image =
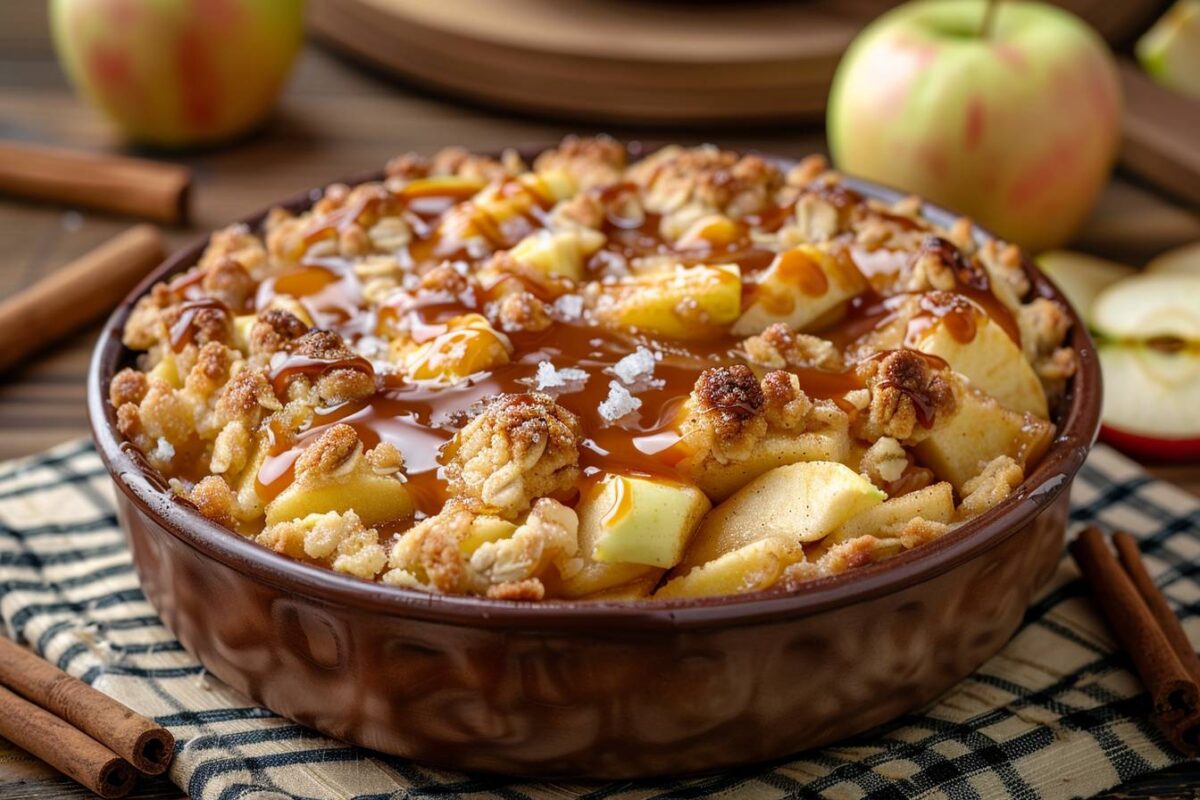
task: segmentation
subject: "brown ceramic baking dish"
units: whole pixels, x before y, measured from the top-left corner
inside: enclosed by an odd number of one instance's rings
[[[1061,554],[1071,480],[1085,459],[1098,427],[1101,387],[1093,343],[1076,317],[1071,339],[1081,366],[1056,414],[1059,437],[1019,490],[996,507],[933,543],[840,576],[809,582],[797,590],[688,601],[596,604],[530,603],[427,594],[358,580],[275,554],[216,525],[170,495],[134,449],[120,444],[106,388],[113,374],[133,360],[119,336],[132,305],[153,283],[194,265],[206,243],[200,242],[179,252],[146,278],[109,319],[96,348],[89,379],[89,412],[97,447],[117,486],[117,508],[145,594],[180,641],[216,676],[265,707],[340,739],[436,765],[519,775],[624,778],[705,771],[778,757],[865,731],[935,699],[996,652],[1015,631],[1034,592],[1050,577]],[[1028,265],[1036,293],[1067,302],[1051,283]],[[878,186],[849,181],[861,193],[890,201],[899,196]],[[313,201],[308,192],[284,205],[298,211]],[[926,206],[928,217],[946,224],[953,214]]]

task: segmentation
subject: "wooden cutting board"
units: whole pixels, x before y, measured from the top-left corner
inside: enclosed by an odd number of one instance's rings
[[[838,58],[860,27],[864,13],[869,17],[891,3],[881,0],[784,2],[680,3],[631,0],[311,0],[309,25],[322,39],[410,80],[495,105],[594,121],[650,123],[819,119]]]
[[[821,118],[830,80],[841,55],[860,27],[899,0],[481,0],[310,0],[310,27],[321,39],[404,79],[491,105],[595,122],[660,123],[739,122],[814,120]],[[1126,42],[1156,18],[1167,0],[1056,0],[1085,19],[1112,42]]]

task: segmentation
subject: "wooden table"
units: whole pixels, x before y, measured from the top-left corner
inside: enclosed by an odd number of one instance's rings
[[[230,147],[176,158],[196,170],[193,224],[165,232],[174,247],[292,193],[328,182],[333,177],[378,167],[395,154],[410,150],[428,153],[453,142],[472,148],[553,141],[580,126],[502,115],[438,99],[384,81],[311,46],[305,50],[277,112],[261,132]],[[0,3],[0,137],[103,150],[121,149],[106,121],[72,96],[57,65],[48,38],[42,2]],[[0,460],[34,452],[85,432],[84,379],[89,352],[97,327],[69,339],[0,379]],[[131,224],[129,220],[0,197],[0,296],[7,296]],[[1121,175],[1113,180],[1077,242],[1078,248],[1139,263],[1168,247],[1200,238],[1200,214],[1177,206]],[[794,156],[824,149],[820,129],[771,130],[659,130],[609,129],[618,137],[704,141]],[[0,741],[0,798],[81,798],[88,795],[21,751]],[[1118,796],[1195,797],[1186,787],[1200,784],[1200,771],[1173,770],[1124,788]],[[1200,466],[1150,465],[1153,472],[1200,493]],[[136,798],[179,798],[179,791],[162,779],[149,784]]]

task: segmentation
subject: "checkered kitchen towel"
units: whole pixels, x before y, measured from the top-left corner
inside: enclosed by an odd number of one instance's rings
[[[1125,657],[1114,652],[1108,634],[1087,603],[1079,577],[1068,560],[1028,612],[1023,627],[1005,649],[932,706],[849,741],[779,763],[749,767],[709,777],[606,784],[541,783],[454,774],[346,746],[256,707],[206,673],[159,622],[139,589],[111,504],[112,487],[91,444],[76,441],[34,458],[0,465],[0,611],[8,633],[61,667],[170,728],[180,744],[170,777],[193,798],[383,798],[423,796],[526,798],[694,798],[706,796],[834,798],[981,797],[1053,798],[1084,797],[1180,760],[1147,722],[1148,702]],[[1184,616],[1193,639],[1200,641],[1200,502],[1180,490],[1153,479],[1108,448],[1096,448],[1073,487],[1073,521],[1129,530],[1138,536],[1160,585]]]

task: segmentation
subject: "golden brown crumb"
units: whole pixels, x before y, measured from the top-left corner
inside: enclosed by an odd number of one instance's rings
[[[388,161],[385,167],[385,174],[391,178],[399,178],[409,180],[428,177],[430,170],[430,164],[428,159],[416,153],[411,152],[395,157]]]
[[[705,370],[698,378],[688,402],[688,413],[681,428],[683,436],[695,450],[710,451],[717,460],[725,462],[746,458],[755,443],[763,437],[767,430],[767,422],[762,413],[765,399],[760,383],[750,368],[743,364]]]
[[[254,280],[240,262],[231,257],[225,256],[215,260],[205,273],[201,286],[207,295],[219,300],[232,309],[243,309],[255,291],[256,285]]]
[[[524,331],[529,332],[537,332],[547,329],[552,323],[547,305],[530,292],[519,291],[506,294],[489,309],[489,320],[502,331],[508,333]]]
[[[603,224],[605,217],[605,207],[597,195],[591,192],[582,192],[557,204],[551,212],[551,223],[557,229],[568,229],[578,227],[599,230]]]
[[[860,472],[868,477],[877,486],[884,489],[895,482],[900,480],[909,464],[908,453],[896,438],[882,437],[873,443],[864,454],[860,466]]]
[[[813,402],[803,390],[798,377],[791,373],[778,370],[767,373],[762,379],[760,385],[763,397],[763,412],[769,426],[775,429],[784,431],[803,430],[813,409]]]
[[[197,483],[187,495],[187,499],[194,504],[201,514],[212,521],[228,526],[232,524],[235,518],[236,498],[234,492],[222,478],[216,475],[208,475]]]
[[[760,334],[748,338],[741,343],[752,363],[772,369],[793,368],[815,368],[830,371],[841,371],[843,367],[841,354],[833,343],[819,337],[794,331],[785,324],[777,323],[771,325]]]
[[[267,309],[259,314],[250,330],[249,339],[249,350],[252,355],[269,355],[288,348],[292,342],[308,332],[309,327],[292,313],[281,309]]]
[[[377,530],[364,526],[356,513],[351,510],[339,513],[335,511],[270,525],[255,538],[258,543],[276,552],[296,558],[306,558],[325,564],[334,570],[366,580],[375,578],[387,563],[386,550],[379,544]]]
[[[979,475],[965,482],[962,487],[963,499],[958,509],[959,517],[964,518],[975,516],[993,507],[1010,494],[1024,478],[1024,472],[1020,464],[1006,454],[997,457],[987,464]]]
[[[330,367],[319,374],[312,383],[319,399],[324,404],[331,405],[366,398],[376,391],[374,374],[364,369],[337,366],[338,362],[357,359],[357,354],[346,345],[339,334],[327,330],[311,330],[292,343],[291,353],[314,360],[330,362]],[[289,384],[310,379],[302,373],[288,377]]]
[[[443,149],[435,154],[431,162],[429,172],[433,175],[451,175],[468,179],[476,179],[489,182],[514,176],[507,165],[496,159],[471,153],[463,147],[451,146]]]
[[[169,329],[175,326],[186,313],[188,317],[184,322],[190,332],[190,342],[198,347],[213,342],[229,345],[233,344],[233,327],[232,316],[226,308],[208,307],[188,310],[181,304],[170,306],[162,311],[162,320]]]
[[[451,492],[473,510],[511,518],[528,508],[534,499],[566,491],[572,487],[579,477],[578,452],[582,433],[579,418],[544,394],[530,392],[496,396],[478,416],[459,432],[443,452],[446,476]]]
[[[883,357],[862,362],[860,370],[871,392],[871,400],[868,414],[859,417],[857,433],[863,440],[872,441],[884,436],[895,438],[906,444],[912,444],[926,437],[938,422],[947,420],[958,409],[957,393],[961,391],[961,383],[948,368],[935,368],[922,354],[912,350],[902,349],[886,353]]]
[[[774,193],[783,183],[783,177],[777,166],[756,155],[743,155],[709,146],[687,149],[668,146],[631,166],[626,173],[627,178],[643,188],[645,208],[656,213],[670,214],[693,204],[706,212],[721,211],[734,218],[759,211],[766,207]]]
[[[558,147],[541,153],[534,162],[534,170],[539,173],[548,171],[561,170],[574,178],[581,188],[618,183],[625,167],[626,157],[624,145],[606,136],[590,137],[567,136]]]
[[[109,398],[113,406],[118,408],[127,403],[136,404],[141,402],[148,389],[148,381],[145,373],[129,368],[124,368],[113,377],[109,389]]]
[[[362,443],[353,428],[345,424],[337,424],[329,428],[305,448],[295,462],[295,482],[301,485],[318,485],[340,476],[348,476],[354,469],[362,453]]]
[[[210,273],[213,268],[229,259],[236,262],[255,280],[260,280],[268,274],[267,253],[262,241],[243,224],[235,224],[213,233],[205,250],[198,263],[197,268]]]
[[[479,517],[453,501],[440,513],[419,523],[401,536],[391,550],[384,580],[397,585],[429,584],[441,591],[518,599],[541,599],[545,589],[540,579],[550,567],[566,575],[578,550],[578,518],[573,510],[552,499],[542,498],[535,503],[527,516],[509,535],[483,542],[472,550],[465,547],[465,541]]]

